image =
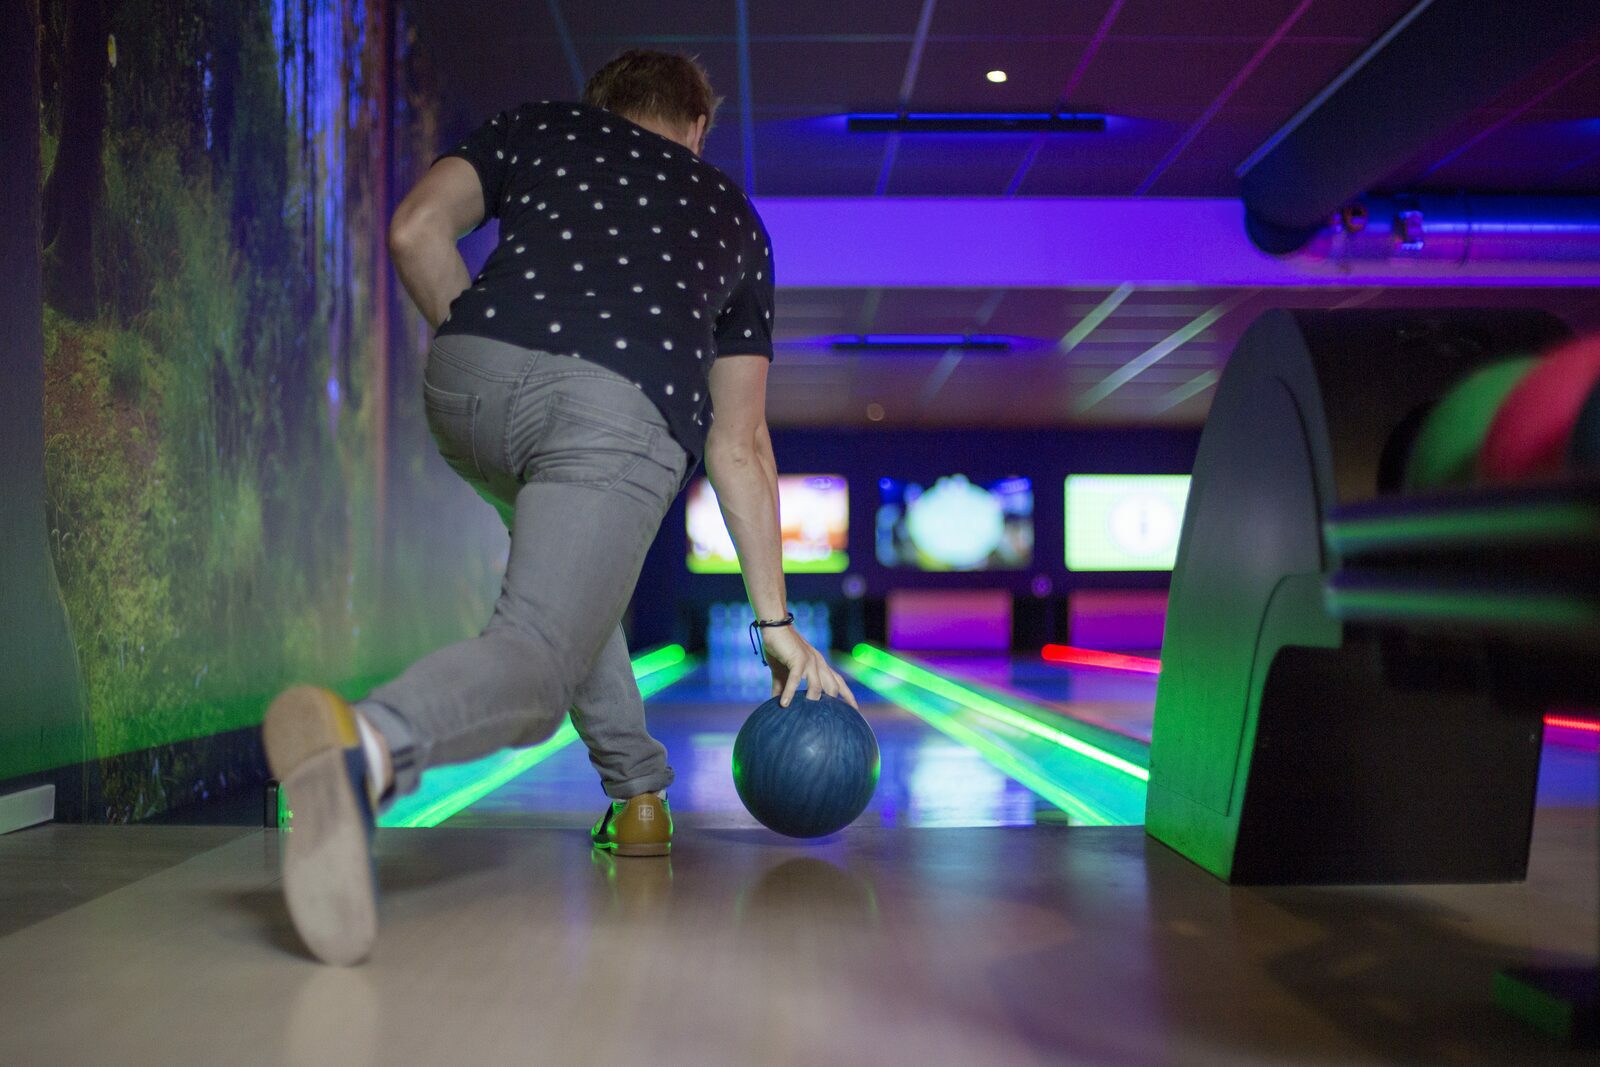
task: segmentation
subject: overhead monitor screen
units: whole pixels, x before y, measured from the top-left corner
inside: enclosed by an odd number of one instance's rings
[[[1065,480],[1065,562],[1068,569],[1080,571],[1119,571],[1170,570],[1175,563],[1190,482],[1190,475],[1071,475]]]
[[[778,481],[783,568],[786,573],[840,573],[848,568],[848,490],[845,478],[835,475],[780,475]],[[695,479],[687,495],[688,569],[695,573],[737,573],[739,569],[733,542],[722,517],[717,499],[708,479]]]
[[[887,567],[937,571],[976,571],[1024,569],[1032,564],[1034,539],[1032,483],[1028,478],[1012,476],[991,482],[972,482],[965,475],[954,474],[929,481],[903,481],[885,477],[880,480],[880,504],[876,524],[876,551],[879,562]]]

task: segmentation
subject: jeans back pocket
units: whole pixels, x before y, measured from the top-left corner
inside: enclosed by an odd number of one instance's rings
[[[483,481],[484,475],[476,447],[477,417],[480,399],[477,395],[451,392],[439,389],[424,380],[424,406],[428,425],[440,453],[450,467],[464,478],[473,481]]]

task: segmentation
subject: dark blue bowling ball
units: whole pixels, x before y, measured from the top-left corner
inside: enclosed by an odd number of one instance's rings
[[[872,730],[861,714],[844,701],[827,695],[813,702],[800,693],[786,709],[773,697],[753,711],[738,733],[733,750],[733,778],[742,803],[759,822],[778,833],[799,838],[820,837],[840,830],[860,815],[872,797],[879,775],[879,750]]]

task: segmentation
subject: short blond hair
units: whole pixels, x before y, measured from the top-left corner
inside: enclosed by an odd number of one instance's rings
[[[706,71],[697,58],[684,54],[632,48],[619,54],[592,75],[584,87],[582,99],[584,103],[604,108],[624,116],[654,119],[677,125],[690,125],[703,114],[709,130],[722,99],[714,94]]]

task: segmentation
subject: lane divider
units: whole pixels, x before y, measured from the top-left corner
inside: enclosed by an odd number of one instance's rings
[[[1162,662],[1158,659],[1057,644],[1046,644],[1041,651],[1041,657],[1048,662],[1073,666],[1092,667],[1155,675],[1160,673]]]
[[[1041,650],[1041,658],[1050,663],[1076,667],[1090,667],[1154,675],[1161,673],[1161,659],[1144,657],[1057,644],[1046,644]],[[1545,714],[1543,721],[1546,726],[1595,733],[1600,733],[1600,721],[1559,713]]]
[[[1552,714],[1544,716],[1544,721],[1547,726],[1593,733],[1600,733],[1600,723],[1594,720],[1561,715]]]
[[[548,739],[528,748],[500,752],[471,763],[437,768],[426,772],[418,790],[397,802],[377,820],[380,827],[432,828],[559,752],[579,738],[569,719]],[[681,645],[671,644],[644,654],[631,661],[642,697],[648,698],[692,672],[698,664]]]
[[[1118,825],[1127,822],[1078,797],[1061,786],[940,706],[928,691],[911,682],[877,669],[855,656],[840,657],[837,664],[855,679],[895,705],[912,713],[929,725],[957,742],[977,752],[993,766],[1081,824],[1090,825]]]
[[[1150,779],[1147,768],[1074,736],[977,691],[962,685],[919,665],[864,643],[852,648],[852,656],[860,663],[951,701],[977,714],[1002,722],[1071,751],[1144,783]]]

